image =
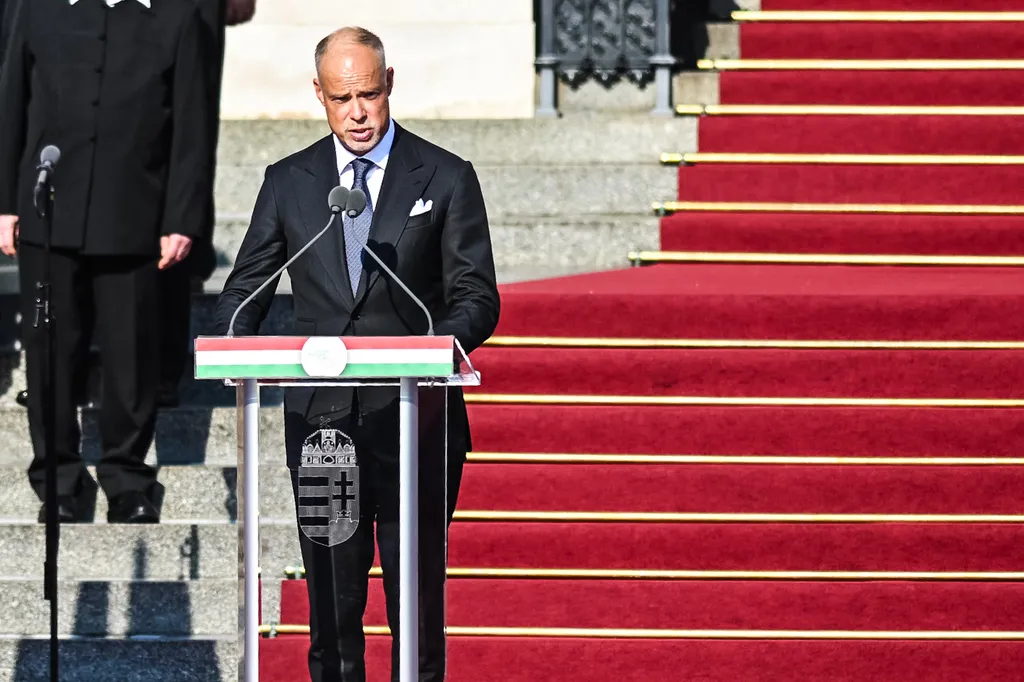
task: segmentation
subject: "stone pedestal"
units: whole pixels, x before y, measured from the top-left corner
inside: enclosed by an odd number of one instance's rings
[[[341,26],[360,25],[378,34],[384,42],[388,64],[395,68],[395,86],[391,101],[394,118],[435,118],[464,119],[533,117],[534,107],[534,20],[531,0],[379,0],[362,3],[326,0],[257,0],[257,14],[249,24],[228,28],[221,116],[226,119],[283,118],[321,118],[324,112],[313,91],[314,48],[321,38]]]

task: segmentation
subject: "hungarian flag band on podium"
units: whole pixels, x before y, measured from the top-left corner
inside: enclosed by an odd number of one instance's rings
[[[388,621],[397,610],[403,681],[414,679],[419,653],[419,603],[428,595],[420,595],[420,536],[431,538],[442,532],[446,549],[447,518],[422,518],[420,498],[432,499],[438,514],[446,514],[448,493],[446,457],[421,463],[419,447],[423,427],[431,423],[446,432],[448,410],[446,386],[479,386],[480,378],[455,336],[359,337],[315,336],[198,337],[195,342],[195,378],[221,381],[236,387],[238,419],[239,510],[240,570],[244,587],[240,592],[240,661],[246,682],[258,679],[260,542],[259,538],[260,386],[294,387],[367,386],[399,386],[398,459],[398,519],[386,519],[379,510],[376,518],[362,519],[363,497],[380,493],[371,486],[361,491],[362,466],[382,467],[377,453],[365,453],[345,430],[325,420],[305,439],[297,472],[297,514],[300,531],[313,543],[330,548],[354,541],[355,533],[368,533],[372,539],[376,519],[378,540],[382,524],[397,520],[399,539],[398,565],[391,565],[392,579],[397,571],[399,604],[388,604]],[[425,423],[419,423],[420,387],[440,388],[444,396],[440,406],[431,400],[422,405],[433,412]],[[284,453],[269,453],[264,462],[284,461]],[[446,566],[422,566],[424,571],[446,571]],[[443,618],[443,594],[429,597],[441,600],[439,615]]]
[[[195,349],[196,379],[238,379],[255,378],[264,383],[298,379],[389,379],[388,384],[398,384],[395,380],[405,377],[432,379],[432,383],[445,383],[458,378],[460,385],[466,377],[460,376],[454,362],[461,350],[452,336],[421,337],[338,337],[259,336],[255,337],[199,337]],[[468,362],[463,354],[461,362]]]

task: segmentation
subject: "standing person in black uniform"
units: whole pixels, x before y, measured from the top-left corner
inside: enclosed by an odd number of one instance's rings
[[[5,27],[7,54],[0,81],[0,252],[18,256],[23,319],[33,320],[35,286],[42,270],[44,225],[33,210],[32,191],[40,150],[51,143],[63,153],[53,180],[54,195],[51,270],[51,301],[54,327],[55,447],[58,464],[58,505],[62,522],[79,520],[75,501],[88,477],[82,460],[72,378],[85,360],[82,338],[93,320],[103,365],[99,426],[103,457],[97,468],[98,480],[110,503],[108,521],[128,523],[157,522],[160,516],[154,500],[159,491],[155,470],[144,462],[154,434],[158,382],[159,272],[182,262],[202,228],[210,166],[208,112],[210,89],[203,67],[207,46],[195,3],[164,0],[7,0],[15,3]],[[29,389],[28,415],[35,456],[29,470],[29,480],[42,500],[45,456],[41,419],[42,397],[38,361],[44,338],[30,323],[23,328]]]
[[[180,266],[162,271],[160,275],[160,291],[162,315],[160,341],[161,372],[158,405],[168,407],[178,405],[178,394],[182,378],[191,375],[193,339],[190,326],[190,317],[192,296],[213,273],[216,267],[216,255],[212,244],[215,224],[215,212],[213,190],[213,176],[211,172],[208,187],[208,210],[201,230],[197,232],[190,254]],[[210,87],[208,122],[210,126],[210,164],[215,173],[217,145],[220,121],[220,104],[225,42],[225,27],[247,23],[255,14],[255,0],[196,0],[207,41],[213,48],[207,52],[204,68],[208,71]]]

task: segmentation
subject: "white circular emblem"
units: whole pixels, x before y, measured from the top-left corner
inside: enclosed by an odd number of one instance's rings
[[[340,337],[309,337],[301,349],[300,361],[304,371],[311,377],[337,377],[341,375],[347,364],[347,348]]]

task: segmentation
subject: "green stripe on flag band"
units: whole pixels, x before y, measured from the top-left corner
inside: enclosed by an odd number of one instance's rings
[[[301,364],[245,364],[213,365],[197,364],[195,375],[197,379],[230,378],[303,378],[308,377]],[[452,374],[453,368],[452,363],[406,363],[376,364],[348,364],[339,378],[421,377],[446,377]]]

